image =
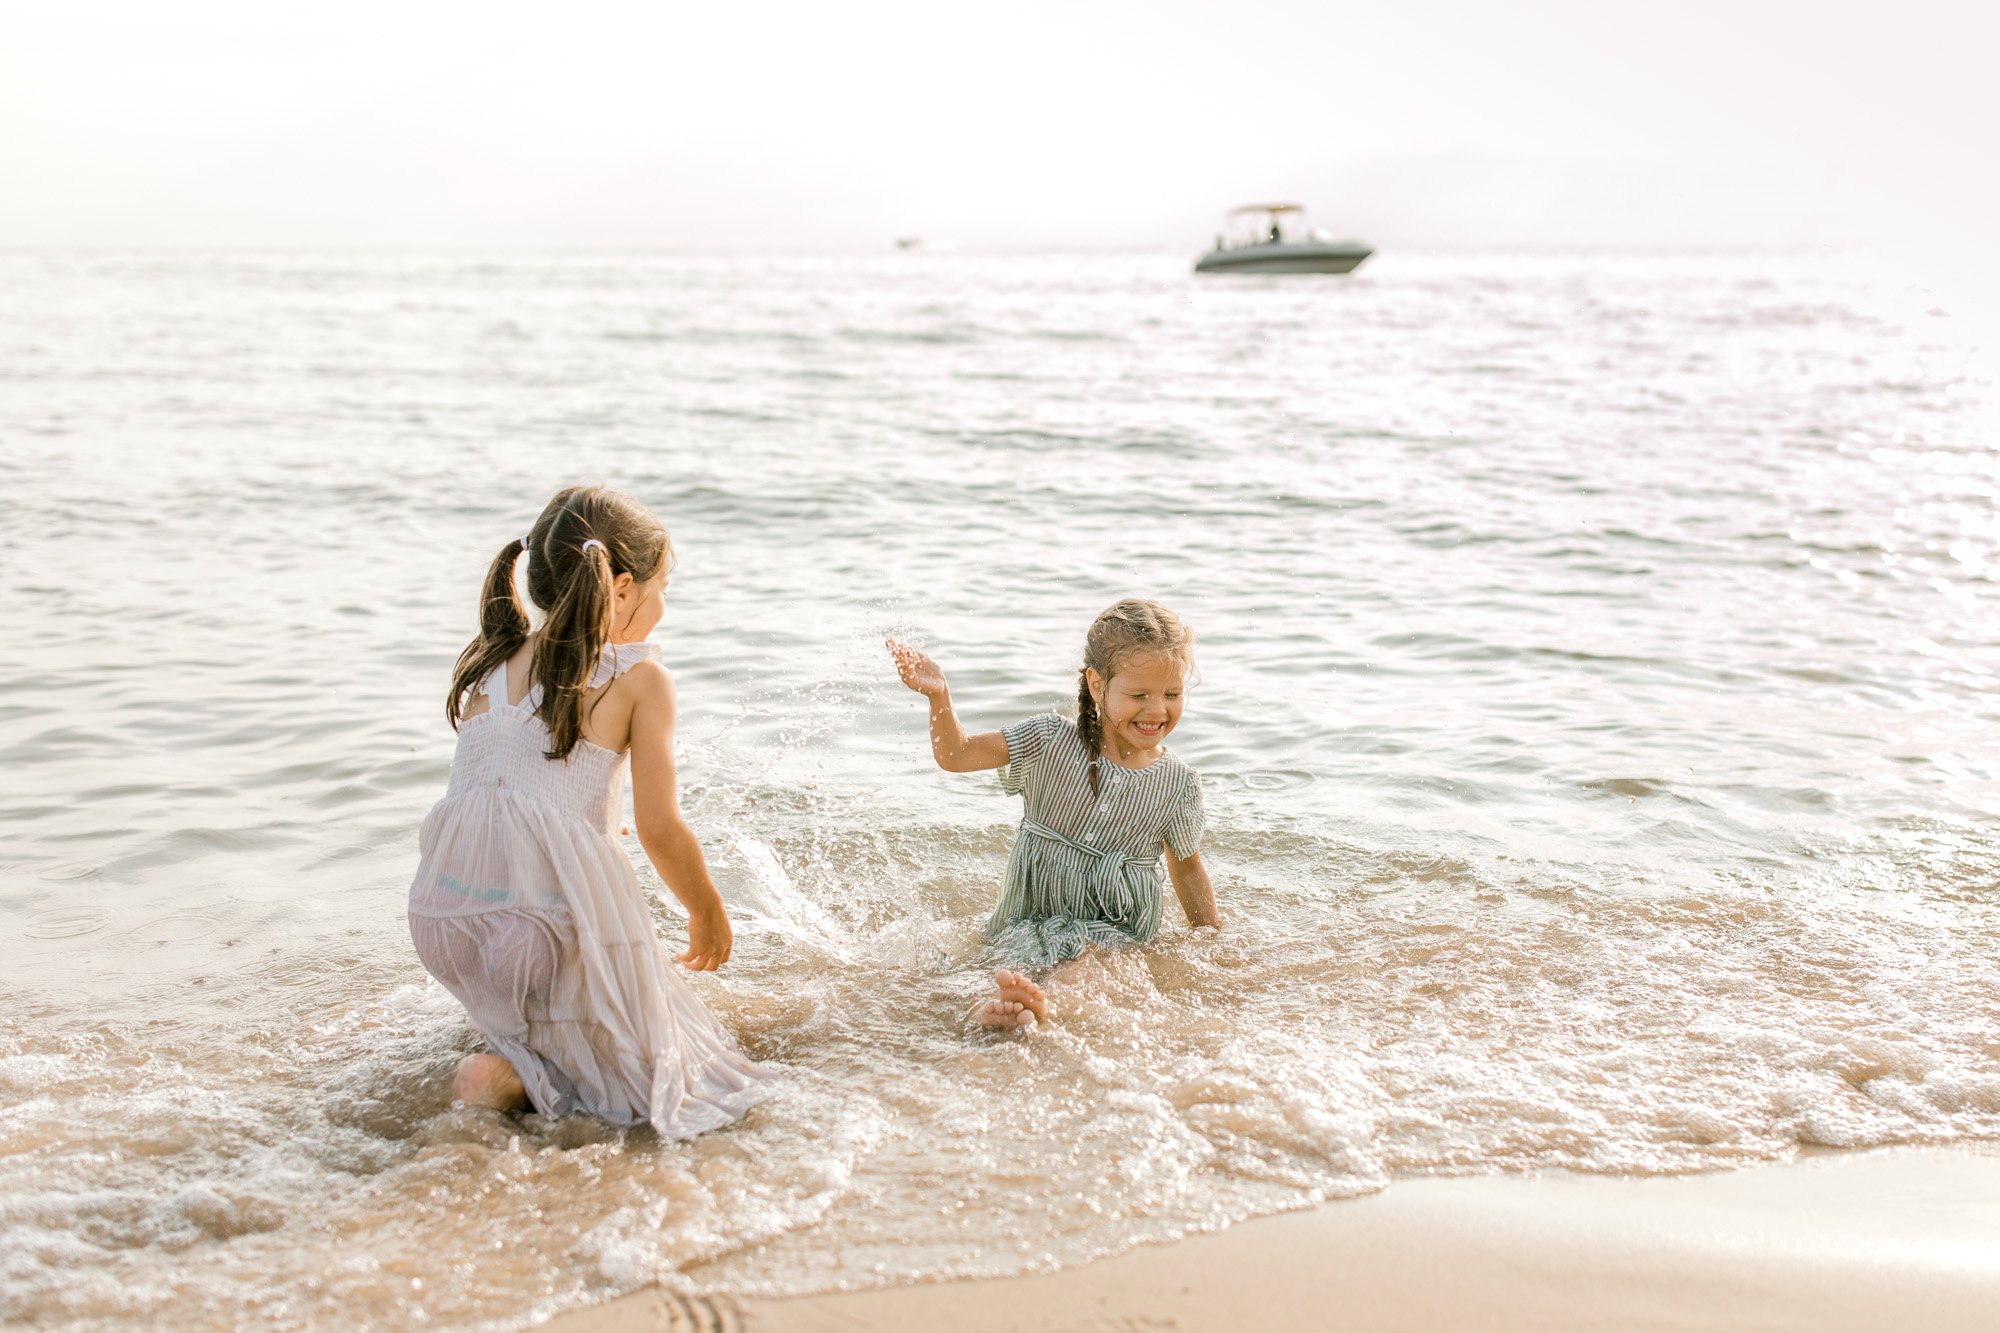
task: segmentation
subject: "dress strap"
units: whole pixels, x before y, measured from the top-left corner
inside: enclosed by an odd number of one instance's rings
[[[488,697],[489,707],[503,707],[509,705],[508,694],[507,663],[504,659],[482,680],[479,689]]]
[[[540,684],[533,684],[518,704],[512,703],[509,696],[509,662],[503,661],[485,678],[480,687],[488,697],[490,707],[509,707],[532,713],[539,705],[542,695]]]
[[[588,683],[588,688],[600,688],[643,661],[662,661],[663,652],[657,645],[647,641],[640,642],[605,645]]]

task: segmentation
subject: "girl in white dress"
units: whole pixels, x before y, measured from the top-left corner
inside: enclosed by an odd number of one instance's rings
[[[663,1135],[680,1139],[733,1121],[758,1097],[766,1072],[748,1060],[670,965],[632,866],[615,836],[629,757],[637,834],[648,856],[689,914],[689,945],[677,960],[692,970],[715,970],[731,955],[732,928],[697,841],[678,808],[673,749],[675,687],[648,635],[660,620],[672,553],[665,528],[642,504],[602,487],[573,487],[556,494],[526,537],[509,543],[488,569],[479,631],[457,662],[445,711],[459,734],[447,792],[424,820],[408,911],[412,940],[426,968],[462,1002],[494,1052],[466,1057],[454,1076],[453,1095],[468,1103],[505,1111],[531,1106],[550,1117],[582,1110],[617,1124],[650,1123]],[[545,619],[534,629],[515,593],[515,565],[525,555],[528,592]]]

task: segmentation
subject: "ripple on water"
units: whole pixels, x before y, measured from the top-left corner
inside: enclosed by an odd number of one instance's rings
[[[1278,792],[1308,786],[1319,780],[1316,774],[1303,770],[1263,770],[1238,774],[1238,782],[1247,790],[1258,792]]]
[[[49,940],[65,939],[95,933],[106,928],[110,921],[110,914],[102,909],[91,907],[67,907],[39,911],[28,916],[24,932],[30,938]]]
[[[204,913],[174,913],[153,918],[122,933],[122,940],[145,947],[150,947],[183,943],[213,934],[223,928],[224,923],[220,917]]]

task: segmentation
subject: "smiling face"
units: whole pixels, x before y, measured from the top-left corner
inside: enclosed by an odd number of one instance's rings
[[[1104,753],[1116,762],[1143,765],[1158,757],[1159,747],[1181,719],[1186,673],[1183,663],[1172,657],[1155,654],[1133,654],[1117,664],[1108,680],[1094,669],[1088,672],[1090,689],[1101,719]]]

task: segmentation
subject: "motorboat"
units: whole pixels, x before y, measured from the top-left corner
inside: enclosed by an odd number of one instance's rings
[[[1351,272],[1374,253],[1371,247],[1358,241],[1335,239],[1330,233],[1308,226],[1303,204],[1249,204],[1229,211],[1214,248],[1195,262],[1196,273],[1298,274],[1303,273],[1345,274]]]

